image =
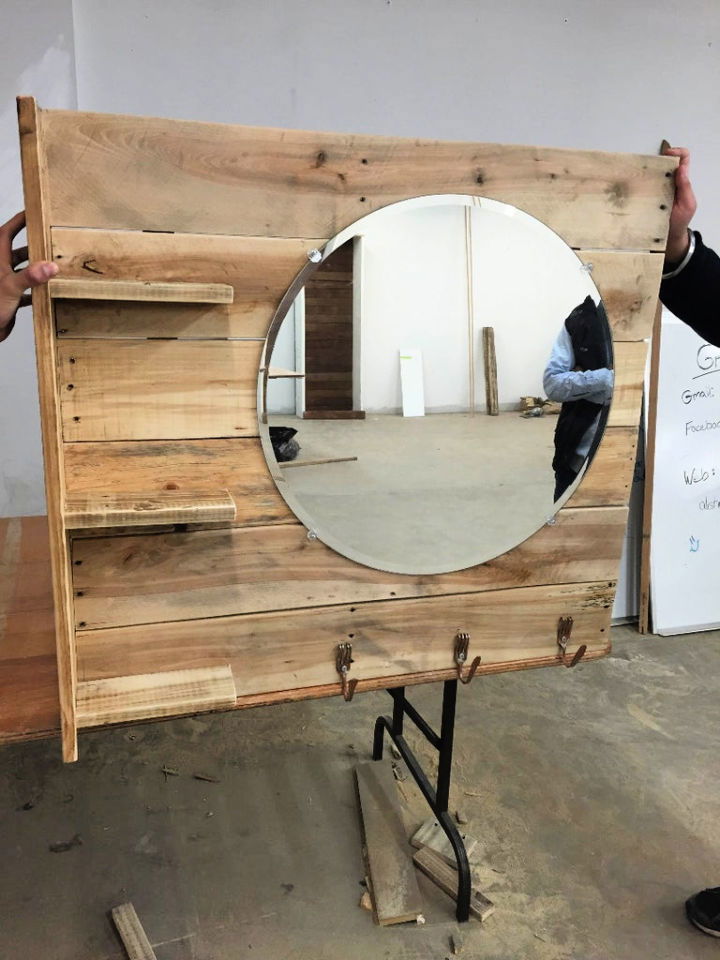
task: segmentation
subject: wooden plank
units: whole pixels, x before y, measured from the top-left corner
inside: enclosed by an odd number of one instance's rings
[[[627,505],[629,498],[633,475],[638,434],[637,427],[607,427],[600,446],[587,471],[575,491],[566,503],[564,507]]]
[[[236,515],[235,502],[227,490],[207,493],[195,492],[160,491],[148,494],[123,495],[111,494],[98,494],[71,496],[67,498],[64,512],[66,527],[70,529],[93,527],[142,526],[167,523],[205,523],[218,521],[233,522]]]
[[[190,281],[231,285],[235,291],[232,305],[169,308],[151,305],[101,303],[57,303],[56,310],[59,330],[65,331],[64,336],[85,337],[124,336],[167,337],[265,337],[280,300],[308,259],[308,252],[323,245],[325,240],[131,232],[125,231],[69,229],[55,227],[52,231],[53,256],[66,278],[145,281],[162,280],[170,282]]]
[[[236,697],[234,680],[230,666],[218,666],[180,670],[140,675],[122,675],[78,684],[77,717],[80,728],[132,721],[155,717],[164,717],[199,711],[227,708],[234,705]]]
[[[644,341],[621,341],[614,344],[614,386],[612,402],[607,423],[608,427],[633,427],[636,431],[639,427],[644,381],[644,376],[648,344]]]
[[[494,334],[494,329],[490,327],[482,327],[482,333],[484,370],[486,394],[486,411],[488,415],[495,416],[499,415],[497,375],[497,367]]]
[[[0,518],[0,743],[10,742],[57,733],[60,727],[60,719],[51,569],[47,519],[43,517]]]
[[[625,507],[589,509],[562,509],[554,525],[545,526],[533,537],[503,556],[477,567],[433,577],[399,575],[355,564],[316,540],[308,540],[305,527],[290,525],[76,540],[73,544],[73,572],[77,621],[89,629],[205,618],[210,613],[220,616],[381,600],[404,599],[541,585],[561,581],[615,581],[628,513]]]
[[[425,847],[429,848],[451,866],[456,863],[455,855],[451,844],[445,832],[435,818],[429,817],[412,836],[410,841],[412,846],[419,850]],[[468,856],[471,857],[477,846],[478,842],[476,838],[467,836],[463,831],[458,831]]]
[[[320,409],[311,411],[304,411],[303,415],[303,419],[310,420],[326,420],[349,419],[365,419],[366,415],[365,411],[357,410],[347,410]]]
[[[62,520],[61,507],[65,494],[60,417],[57,404],[58,390],[54,330],[50,295],[46,285],[33,288],[32,299],[41,423],[56,629],[56,646],[60,703],[63,757],[67,761],[77,760],[77,733],[75,711],[76,685],[76,660],[73,630],[73,612],[70,582],[68,546]],[[31,260],[49,260],[51,251],[48,212],[49,199],[46,160],[45,129],[33,98],[21,96],[17,102],[29,255]]]
[[[391,764],[389,761],[374,761],[357,765],[355,769],[372,895],[377,921],[381,926],[414,921],[423,911],[423,902],[414,870]]]
[[[279,462],[278,465],[281,469],[286,469],[295,467],[299,467],[321,465],[332,463],[349,462],[354,462],[358,460],[358,456],[349,456],[345,457],[324,458]]]
[[[391,682],[393,677],[453,669],[454,638],[459,630],[470,632],[472,655],[484,658],[478,672],[485,672],[502,663],[505,670],[523,659],[557,664],[557,624],[560,616],[573,615],[573,650],[584,642],[591,656],[607,652],[614,582],[530,587],[427,599],[384,601],[295,611],[291,618],[285,611],[164,623],[82,631],[77,633],[79,671],[83,680],[194,667],[231,664],[239,697],[330,685],[337,694],[340,690],[334,655],[340,638],[350,637],[353,644],[353,679]]]
[[[177,441],[82,443],[68,443],[64,447],[67,490],[68,496],[88,493],[127,494],[139,490],[151,492],[169,490],[188,493],[216,489],[228,489],[235,502],[237,512],[235,524],[241,525],[297,522],[296,519],[278,492],[270,474],[259,440],[238,438]]]
[[[114,924],[122,941],[129,960],[157,960],[156,956],[142,926],[132,903],[126,903],[112,908],[111,912]]]
[[[650,559],[655,459],[659,370],[662,320],[662,303],[658,300],[656,306],[651,352],[647,405],[647,432],[645,440],[645,478],[643,496],[643,519],[640,570],[639,633],[644,634],[651,632],[651,570]]]
[[[63,431],[65,441],[180,439],[258,435],[258,424],[256,411],[257,381],[262,342],[258,341],[194,341],[81,340],[58,342],[58,371]]]
[[[305,374],[297,371],[274,367],[270,367],[267,374],[268,379],[299,378],[303,378]]]
[[[428,847],[424,847],[414,855],[413,860],[416,866],[424,873],[441,889],[457,901],[457,891],[458,879],[457,870],[449,865],[434,851]],[[494,904],[477,889],[473,886],[470,901],[470,911],[472,915],[482,922],[495,912]]]
[[[72,299],[126,301],[151,301],[173,303],[214,303],[229,304],[233,302],[233,288],[226,284],[172,283],[153,281],[141,282],[102,280],[68,279],[62,278],[49,281],[50,296],[54,299]]]
[[[579,250],[577,255],[586,264],[592,264],[592,278],[600,293],[611,325],[614,341],[647,339],[651,334],[656,301],[662,273],[663,253]]]
[[[52,161],[51,223],[71,226],[293,237],[305,236],[330,237],[368,212],[409,197],[434,194],[474,194],[508,202],[537,217],[574,247],[620,247],[643,250],[664,249],[673,184],[667,176],[677,165],[673,158],[516,146],[296,131],[50,110],[45,115]]]

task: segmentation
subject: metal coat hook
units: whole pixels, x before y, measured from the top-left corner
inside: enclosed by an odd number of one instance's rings
[[[345,702],[351,702],[358,682],[358,679],[348,680],[348,673],[353,662],[352,653],[352,644],[347,642],[343,642],[338,644],[336,656],[336,668],[341,678],[342,692]]]
[[[456,635],[454,651],[454,658],[456,666],[458,679],[465,685],[469,684],[472,680],[481,662],[481,656],[475,657],[470,666],[467,675],[463,677],[463,670],[468,658],[468,651],[470,638],[468,633],[464,632],[460,632]]]
[[[580,645],[571,660],[567,653],[567,646],[570,639],[573,623],[573,619],[571,616],[559,617],[557,633],[557,644],[560,650],[559,656],[563,664],[569,668],[575,666],[585,654],[587,647],[585,644]]]

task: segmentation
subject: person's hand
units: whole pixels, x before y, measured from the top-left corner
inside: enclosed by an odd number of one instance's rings
[[[0,341],[5,340],[12,331],[18,307],[29,304],[29,297],[23,297],[25,291],[46,282],[58,272],[57,265],[47,262],[37,262],[21,270],[14,269],[28,260],[28,253],[26,247],[13,250],[12,242],[25,225],[25,214],[21,211],[0,227]]]
[[[666,260],[670,263],[679,263],[684,257],[687,252],[689,245],[688,227],[697,209],[697,203],[689,177],[690,153],[688,149],[683,147],[671,148],[664,150],[665,155],[678,157],[681,161],[675,172],[675,195],[670,217],[669,233],[666,251]]]

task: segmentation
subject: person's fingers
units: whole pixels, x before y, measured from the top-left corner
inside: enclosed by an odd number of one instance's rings
[[[3,288],[3,292],[19,296],[26,290],[46,282],[58,273],[58,265],[47,262],[37,262],[22,270],[4,275],[0,280]]]
[[[9,236],[10,240],[14,239],[17,235],[26,225],[25,211],[20,211],[11,218],[7,222],[0,226],[0,233],[5,233]]]
[[[12,249],[12,267],[14,268],[28,261],[28,246]]]
[[[0,226],[0,267],[5,266],[10,266],[12,263],[12,242],[15,237],[25,226],[25,214],[22,210],[5,223]]]
[[[56,264],[44,261],[40,261],[29,266],[15,275],[23,277],[25,282],[23,289],[32,288],[48,281],[58,273],[58,267]]]

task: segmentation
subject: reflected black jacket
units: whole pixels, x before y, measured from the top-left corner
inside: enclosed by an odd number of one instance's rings
[[[663,280],[660,289],[660,299],[668,309],[709,343],[715,346],[720,346],[720,257],[703,243],[700,233],[695,231],[695,250],[684,268],[674,277]]]

